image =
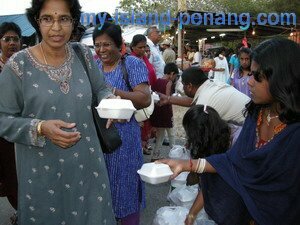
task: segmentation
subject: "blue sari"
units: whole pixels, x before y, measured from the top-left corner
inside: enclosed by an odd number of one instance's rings
[[[270,142],[258,149],[255,148],[256,136],[256,120],[255,116],[249,116],[246,120],[242,131],[236,143],[230,150],[223,154],[213,155],[205,159],[215,168],[224,181],[232,187],[242,199],[250,214],[257,224],[262,225],[295,225],[300,223],[300,126],[299,122],[288,125],[285,129],[275,136]],[[224,207],[223,213],[229,213],[230,207]],[[224,195],[224,201],[228,200]]]

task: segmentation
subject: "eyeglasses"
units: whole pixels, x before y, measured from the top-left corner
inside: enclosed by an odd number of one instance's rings
[[[101,47],[106,48],[108,48],[114,44],[111,42],[104,42],[102,43],[96,43],[94,44],[95,48],[96,49],[100,49]]]
[[[264,77],[261,72],[260,70],[256,71],[252,71],[247,75],[249,76],[253,76],[254,78],[257,82],[261,82]]]
[[[72,18],[69,16],[62,16],[57,19],[55,19],[51,16],[42,16],[41,18],[37,19],[36,19],[42,27],[43,26],[49,27],[53,25],[55,21],[59,21],[57,22],[62,26],[67,27],[73,24],[73,18]]]
[[[20,41],[20,38],[17,36],[5,36],[1,38],[1,40],[7,43],[10,42],[15,42],[16,43]]]

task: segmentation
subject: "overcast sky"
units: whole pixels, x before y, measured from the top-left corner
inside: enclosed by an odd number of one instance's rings
[[[87,12],[92,12],[97,13],[103,11],[109,12],[111,15],[114,12],[116,7],[118,6],[119,0],[79,0],[82,7],[82,11]],[[26,8],[30,7],[31,0],[0,0],[0,15],[20,14],[24,13]]]

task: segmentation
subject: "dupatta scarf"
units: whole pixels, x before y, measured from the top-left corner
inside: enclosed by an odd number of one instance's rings
[[[234,146],[224,154],[214,155],[207,157],[207,161],[216,169],[218,174],[237,192],[244,202],[252,218],[260,225],[295,225],[300,223],[300,123],[298,122],[289,125],[265,145],[258,149],[255,148],[256,138],[256,116],[248,116],[244,124],[244,126],[238,139]],[[226,201],[226,195],[223,200]]]
[[[141,59],[135,52],[131,52],[131,56],[132,55],[143,60],[146,65],[147,69],[148,69],[148,73],[149,85],[152,86],[153,86],[157,79],[155,72],[155,70],[152,64],[151,64],[146,56],[143,56]]]

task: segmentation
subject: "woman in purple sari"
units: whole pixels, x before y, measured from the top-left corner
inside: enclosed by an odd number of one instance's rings
[[[233,213],[237,210],[242,211],[240,207],[245,207],[256,225],[292,225],[299,224],[300,218],[300,148],[300,69],[300,45],[287,39],[276,38],[263,42],[254,50],[251,71],[252,76],[248,82],[252,100],[246,107],[246,112],[247,117],[240,135],[233,147],[224,154],[217,154],[190,162],[184,161],[160,160],[160,162],[169,164],[174,172],[173,178],[183,171],[196,171],[200,173],[218,173],[228,186],[225,191],[221,185],[216,186],[204,194],[204,207],[211,218],[221,225],[216,218]],[[217,196],[223,204],[215,208],[210,199]],[[240,201],[239,207],[232,207]],[[229,191],[231,195],[225,195]]]

